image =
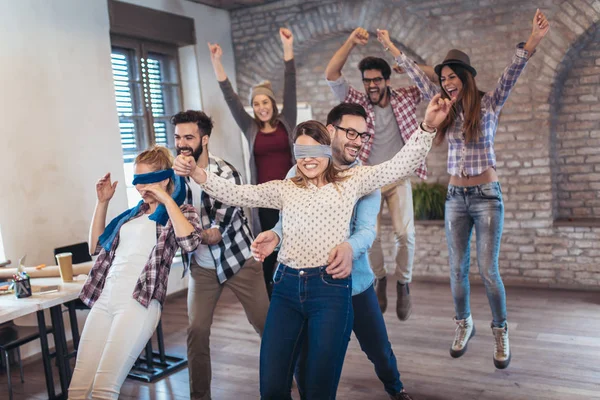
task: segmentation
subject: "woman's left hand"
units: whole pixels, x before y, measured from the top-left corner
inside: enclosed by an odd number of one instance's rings
[[[143,189],[144,192],[150,192],[157,200],[158,201],[163,204],[172,199],[171,195],[168,194],[159,184],[155,183],[156,184],[150,184],[146,185]]]
[[[535,39],[540,40],[546,35],[550,28],[549,23],[545,15],[537,8],[533,21],[532,35]]]
[[[283,27],[279,29],[280,38],[284,46],[292,46],[293,44],[293,35],[291,31],[291,30]]]

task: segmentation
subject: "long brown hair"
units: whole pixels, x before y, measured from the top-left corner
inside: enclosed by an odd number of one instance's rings
[[[473,75],[465,68],[457,64],[453,64],[448,66],[458,77],[463,85],[460,104],[462,105],[462,110],[464,117],[463,129],[465,134],[465,141],[468,143],[477,141],[481,135],[481,99],[485,93],[478,89]],[[455,103],[448,115],[438,128],[438,134],[435,139],[435,143],[439,145],[444,141],[447,129],[453,125],[459,112],[458,103]],[[440,85],[442,88],[442,98],[450,98],[443,88],[441,77],[441,69],[438,77]]]
[[[329,133],[325,126],[319,122],[314,120],[310,120],[298,124],[294,131],[294,142],[302,135],[306,135],[323,145],[331,146],[331,138]],[[340,176],[339,174],[340,170],[334,166],[333,159],[330,159],[328,165],[322,174],[327,183],[337,183],[348,179],[348,176]],[[304,188],[308,187],[308,179],[301,170],[297,167],[297,175],[291,179],[297,186]]]
[[[278,108],[274,99],[269,96],[267,96],[269,99],[271,103],[273,113],[271,119],[268,121],[271,126],[271,127],[276,128],[277,122],[277,120],[279,116],[279,112]],[[265,124],[265,122],[261,121],[259,117],[257,116],[255,112],[254,113],[254,119],[260,129],[264,128]],[[254,111],[254,107],[253,104],[254,98],[252,100],[251,106]]]
[[[144,164],[152,166],[156,171],[161,170],[172,169],[173,157],[170,151],[166,147],[160,146],[155,146],[138,154],[133,164]],[[172,194],[174,189],[174,181],[171,177],[167,186],[167,193]]]

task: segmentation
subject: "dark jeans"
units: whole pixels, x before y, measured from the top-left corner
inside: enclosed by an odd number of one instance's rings
[[[351,301],[351,277],[344,279],[334,279],[325,272],[325,267],[308,268],[300,270],[281,265],[274,276],[274,288],[261,344],[260,359],[260,387],[261,399],[291,399],[291,386],[293,374],[301,347],[307,347],[305,378],[305,398],[310,400],[319,399],[335,399],[339,379],[353,324],[353,311]]]
[[[274,251],[272,254],[265,258],[263,262],[263,271],[264,279],[268,294],[270,299],[272,293],[273,283],[272,281],[275,268],[277,261],[278,252]],[[262,208],[258,208],[258,213],[262,231],[266,231],[272,229],[277,223],[279,219],[279,210]]]
[[[354,316],[353,330],[362,349],[374,366],[377,376],[384,385],[386,392],[393,395],[402,391],[403,387],[397,365],[396,358],[394,354],[388,337],[384,319],[379,307],[373,284],[368,289],[361,293],[352,297]],[[303,346],[296,369],[296,379],[301,398],[305,400],[305,381],[307,346]]]

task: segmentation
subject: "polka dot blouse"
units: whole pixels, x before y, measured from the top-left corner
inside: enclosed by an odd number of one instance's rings
[[[356,200],[378,188],[406,178],[413,174],[425,159],[435,135],[418,129],[402,149],[390,160],[375,166],[358,166],[341,173],[348,176],[347,180],[334,184],[330,183],[320,188],[312,184],[305,188],[299,187],[290,180],[280,180],[267,182],[259,185],[238,185],[208,172],[206,181],[202,186],[209,195],[226,204],[241,207],[257,207],[283,210],[283,238],[279,254],[278,261],[293,268],[311,268],[327,265],[328,254],[337,245],[345,241],[350,236],[350,222]]]

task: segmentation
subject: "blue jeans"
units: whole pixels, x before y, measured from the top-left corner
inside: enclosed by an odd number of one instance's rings
[[[393,395],[402,391],[403,386],[401,382],[396,360],[388,337],[384,319],[380,309],[373,285],[363,292],[352,297],[354,316],[353,330],[362,349],[374,366],[377,376],[384,385],[386,392]],[[301,399],[306,399],[305,392],[307,346],[303,346],[296,370],[296,379]]]
[[[294,370],[301,347],[307,347],[305,390],[307,399],[335,399],[337,389],[353,323],[353,311],[351,301],[352,282],[350,277],[343,279],[334,279],[325,272],[325,267],[310,268],[297,270],[281,264],[275,273],[273,292],[261,344],[260,359],[260,387],[261,399],[291,399],[291,384]]]
[[[500,276],[498,262],[504,218],[504,207],[501,188],[499,181],[475,186],[463,187],[449,185],[445,206],[445,229],[449,255],[451,286],[457,320],[464,319],[470,315],[470,304],[469,300],[470,292],[469,276],[470,260],[470,241],[473,228],[475,226],[476,236],[477,260],[480,275],[484,283],[493,318],[493,325],[497,327],[505,326],[506,319],[506,298],[504,286]]]

